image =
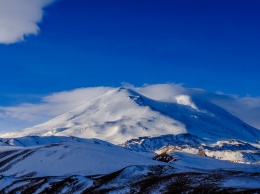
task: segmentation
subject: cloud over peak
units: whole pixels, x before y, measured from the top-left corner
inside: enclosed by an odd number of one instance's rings
[[[37,35],[39,31],[38,23],[41,22],[43,15],[43,8],[56,0],[0,0],[0,43],[5,44],[10,44],[24,40],[26,36],[31,35]]]

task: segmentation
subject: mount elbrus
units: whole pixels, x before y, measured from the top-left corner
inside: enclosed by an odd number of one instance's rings
[[[0,192],[5,193],[17,192],[38,193],[56,192],[61,193],[134,193],[153,192],[158,193],[196,191],[229,192],[247,191],[258,192],[260,187],[260,143],[260,131],[237,118],[215,104],[195,95],[180,94],[175,96],[175,102],[158,101],[147,97],[133,90],[125,88],[117,88],[95,98],[49,121],[34,127],[1,135],[0,144]]]

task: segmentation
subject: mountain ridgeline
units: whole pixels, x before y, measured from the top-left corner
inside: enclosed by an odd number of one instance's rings
[[[237,118],[218,106],[204,99],[189,95],[180,95],[176,96],[176,102],[166,102],[154,100],[136,92],[130,89],[122,88],[117,88],[108,92],[45,123],[20,131],[12,132],[4,135],[1,137],[18,137],[32,135],[48,136],[52,135],[65,136],[74,136],[82,138],[96,138],[118,144],[134,138],[145,136],[157,136],[169,134],[176,135],[186,133],[213,140],[237,139],[252,142],[260,139],[260,131]]]

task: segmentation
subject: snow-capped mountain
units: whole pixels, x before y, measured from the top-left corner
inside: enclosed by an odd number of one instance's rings
[[[172,97],[176,100],[169,102],[152,99],[134,90],[123,88],[117,88],[109,91],[47,122],[34,127],[1,135],[0,142],[0,193],[15,193],[19,192],[30,193],[150,193],[185,192],[189,191],[198,192],[206,192],[210,190],[214,192],[246,191],[259,192],[260,170],[259,164],[260,158],[260,131],[252,127],[211,102],[195,95],[179,94]]]
[[[2,135],[2,137],[19,137],[31,135],[49,136],[53,135],[64,136],[74,136],[84,138],[96,138],[118,144],[137,137],[146,136],[157,136],[169,134],[176,135],[186,133],[197,136],[204,139],[207,138],[215,141],[229,139],[236,139],[253,142],[260,139],[260,130],[250,126],[216,105],[206,100],[189,95],[179,95],[175,96],[176,101],[171,103],[151,99],[130,89],[123,88],[111,89],[106,93],[47,122],[27,129]]]

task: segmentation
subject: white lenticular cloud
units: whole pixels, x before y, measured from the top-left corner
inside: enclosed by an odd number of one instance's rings
[[[41,22],[43,15],[43,8],[56,0],[0,0],[0,43],[5,44],[10,44],[24,40],[26,36],[31,35],[37,35],[39,31],[38,23]]]

